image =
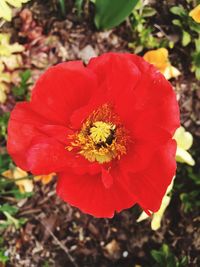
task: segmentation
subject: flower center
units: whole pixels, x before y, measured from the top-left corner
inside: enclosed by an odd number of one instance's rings
[[[126,154],[127,149],[128,135],[126,130],[120,121],[119,117],[113,112],[112,108],[108,104],[104,104],[98,109],[93,112],[83,124],[80,131],[70,136],[67,137],[71,139],[71,144],[67,147],[67,151],[71,151],[75,149],[77,153],[82,155],[91,162],[106,163],[116,158],[119,159],[124,154]]]
[[[116,126],[111,124],[112,123],[101,122],[103,121],[96,121],[98,122],[94,122],[93,125],[90,129],[90,135],[95,144],[99,144],[104,143],[111,144],[113,139],[114,139],[114,133]]]

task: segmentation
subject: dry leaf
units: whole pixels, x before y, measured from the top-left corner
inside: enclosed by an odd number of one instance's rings
[[[33,190],[33,183],[31,179],[28,179],[24,177],[28,177],[28,173],[24,171],[18,167],[16,167],[11,170],[4,171],[2,174],[2,176],[3,176],[10,179],[16,179],[15,183],[16,183],[17,187],[18,186],[21,193],[28,192],[32,192]],[[26,179],[23,179],[24,178]]]

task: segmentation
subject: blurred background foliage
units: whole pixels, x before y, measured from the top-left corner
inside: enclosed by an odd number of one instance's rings
[[[40,193],[38,187],[46,187],[46,194],[54,183],[55,174],[35,177],[19,168],[13,163],[6,150],[7,129],[10,112],[16,102],[30,99],[33,83],[46,68],[61,61],[68,59],[67,51],[58,41],[58,34],[50,34],[48,23],[45,30],[39,19],[34,19],[40,17],[40,10],[33,15],[31,9],[39,3],[33,0],[0,0],[0,127],[0,232],[2,236],[0,240],[0,265],[4,266],[11,263],[8,240],[6,240],[7,233],[22,232],[29,220],[20,209]],[[144,0],[118,0],[114,1],[100,0],[77,0],[73,1],[53,0],[49,2],[53,11],[53,20],[60,22],[72,17],[75,26],[85,24],[91,28],[92,33],[104,34],[108,37],[110,33],[120,32],[120,38],[127,34],[126,51],[144,56],[145,60],[156,66],[172,83],[177,94],[177,100],[184,99],[180,104],[181,110],[185,110],[184,101],[187,102],[188,95],[199,94],[200,66],[200,24],[198,20],[198,10],[191,12],[200,5],[199,0],[175,1],[164,1],[160,3]],[[164,231],[162,220],[166,221],[170,219],[167,209],[173,210],[174,205],[177,213],[182,217],[194,216],[195,221],[200,207],[200,149],[199,134],[194,127],[190,126],[197,119],[189,113],[187,121],[184,113],[181,117],[183,126],[177,130],[174,137],[177,142],[177,152],[176,159],[178,163],[177,175],[167,193],[160,210],[150,218],[137,212],[136,220],[139,216],[138,222],[148,219],[148,223],[144,226],[155,230]],[[151,266],[168,267],[197,266],[199,258],[195,256],[195,263],[191,263],[191,256],[185,255],[176,255],[172,252],[174,245],[163,243],[150,251],[148,260]],[[87,50],[87,56],[78,56],[87,62],[88,57],[94,54],[94,50]],[[61,40],[65,34],[64,29],[60,29]],[[143,227],[145,223],[141,222],[136,227]],[[43,266],[52,266],[46,261]],[[43,6],[45,10],[45,1],[41,1]],[[192,122],[187,125],[188,119]],[[159,11],[163,13],[160,17]],[[186,88],[181,92],[182,87]],[[109,46],[109,37],[107,41]],[[197,118],[199,124],[200,118]]]

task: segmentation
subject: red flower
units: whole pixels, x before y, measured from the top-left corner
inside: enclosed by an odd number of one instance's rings
[[[179,124],[179,110],[175,95],[169,82],[151,65],[136,55],[109,53],[92,59],[86,67],[79,61],[63,63],[48,69],[37,82],[33,90],[31,101],[18,103],[12,112],[8,130],[8,150],[15,162],[19,167],[36,175],[57,172],[58,176],[57,193],[61,198],[85,212],[98,217],[112,217],[114,213],[130,207],[137,202],[146,212],[158,210],[163,196],[175,173],[176,166],[175,159],[176,144],[172,137]]]

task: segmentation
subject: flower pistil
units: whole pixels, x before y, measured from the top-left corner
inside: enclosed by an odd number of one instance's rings
[[[105,104],[99,108],[92,113],[82,126],[81,130],[75,134],[68,136],[72,140],[69,146],[67,146],[67,150],[71,151],[76,148],[78,149],[78,153],[82,155],[91,162],[95,162],[96,161],[101,164],[109,162],[115,158],[120,159],[123,154],[126,154],[127,150],[128,135],[126,129],[121,123],[119,118],[113,111],[111,105]]]

